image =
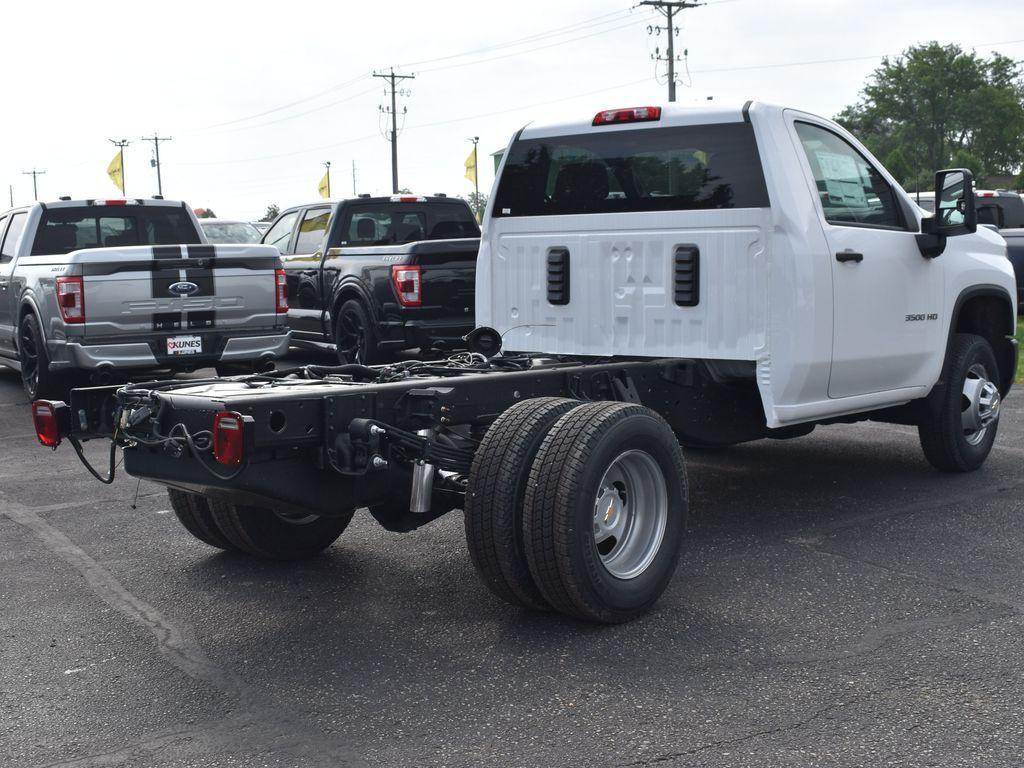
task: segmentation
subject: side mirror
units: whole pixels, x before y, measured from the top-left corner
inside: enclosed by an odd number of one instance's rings
[[[922,219],[921,233],[916,237],[923,257],[936,258],[945,250],[946,238],[976,232],[978,224],[975,204],[973,175],[968,169],[950,169],[937,172],[935,178],[935,213],[933,217]]]

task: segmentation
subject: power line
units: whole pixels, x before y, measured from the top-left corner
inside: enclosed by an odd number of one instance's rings
[[[384,79],[390,83],[389,88],[386,92],[390,94],[390,107],[380,106],[379,109],[382,114],[386,115],[390,114],[392,126],[390,136],[392,163],[392,179],[393,193],[398,193],[398,164],[397,143],[398,139],[397,120],[397,107],[396,100],[398,93],[396,86],[396,81],[415,79],[416,75],[397,75],[392,67],[388,73],[374,73],[372,77]],[[406,96],[411,94],[403,89],[401,95]],[[402,111],[403,117],[407,112],[407,108],[403,106]]]

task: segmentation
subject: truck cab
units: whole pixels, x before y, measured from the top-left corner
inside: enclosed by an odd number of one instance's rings
[[[952,336],[966,331],[986,337],[999,366],[988,373],[1002,394],[1009,389],[1014,372],[1016,292],[1003,238],[985,228],[959,224],[955,236],[927,234],[930,220],[867,149],[837,123],[805,112],[757,102],[734,106],[654,107],[607,111],[585,121],[529,125],[516,134],[505,153],[485,219],[477,277],[477,321],[504,334],[506,348],[529,352],[686,358],[701,361],[712,378],[755,386],[767,429],[776,429],[904,404],[927,397],[940,380]],[[943,241],[941,254],[924,246],[932,239]]]

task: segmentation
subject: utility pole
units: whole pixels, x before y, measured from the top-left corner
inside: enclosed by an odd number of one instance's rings
[[[13,191],[13,185],[9,185],[10,208],[14,208]]]
[[[325,161],[324,165],[326,169],[327,193],[328,200],[331,196],[331,188],[330,173],[331,161]]]
[[[152,137],[140,137],[140,140],[153,142],[155,158],[151,162],[151,166],[155,167],[157,175],[158,187],[158,195],[163,196],[162,189],[161,167],[159,147],[160,143],[173,140],[173,137],[161,137],[155,132]],[[123,159],[122,161],[122,175],[123,173]]]
[[[38,175],[43,175],[47,172],[44,170],[40,171],[33,168],[33,171],[24,171],[22,175],[31,175],[33,178],[33,188],[34,200],[38,200],[37,179]],[[13,208],[13,201],[12,205]]]
[[[124,161],[124,147],[130,144],[129,140],[121,139],[119,140],[107,139],[119,149],[120,158],[122,189],[122,194],[126,194],[126,187]]]
[[[697,7],[706,4],[701,2],[694,2],[690,0],[643,0],[638,4],[657,8],[667,19],[667,55],[663,60],[658,49],[652,57],[655,61],[664,60],[668,63],[668,102],[675,102],[676,96],[675,65],[676,59],[674,45],[674,38],[678,33],[678,28],[674,27],[673,19],[675,12]],[[660,34],[660,27],[652,27],[648,26],[648,34]]]
[[[391,127],[390,136],[392,160],[392,179],[393,193],[397,193],[399,188],[398,181],[398,170],[397,165],[398,161],[397,144],[397,126],[396,81],[408,79],[414,79],[416,75],[396,75],[392,66],[388,73],[373,73],[373,77],[385,79],[390,82],[389,91],[391,104],[390,108],[384,107],[378,107],[382,113],[391,115]],[[407,96],[412,93],[403,89],[400,95]],[[407,108],[403,107],[402,115],[407,114]]]
[[[353,196],[357,196],[356,185],[357,185],[356,178],[356,163],[354,159],[352,161],[352,178],[353,192]]]

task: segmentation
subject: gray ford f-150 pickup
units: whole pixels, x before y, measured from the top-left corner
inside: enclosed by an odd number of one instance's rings
[[[201,367],[264,369],[288,350],[287,299],[280,257],[275,248],[255,245],[207,245],[192,212],[184,203],[153,199],[61,201],[0,212],[0,364],[20,370],[29,397],[56,396],[83,373],[96,385],[142,370],[191,370]]]

